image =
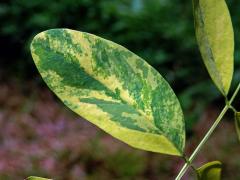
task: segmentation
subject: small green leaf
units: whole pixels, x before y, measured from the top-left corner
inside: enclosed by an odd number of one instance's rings
[[[53,180],[51,179],[43,178],[41,177],[31,176],[26,179],[27,180]]]
[[[222,166],[221,162],[217,161],[212,161],[214,162],[210,162],[197,169],[198,175],[198,179],[201,180],[220,180],[221,178],[221,174]]]
[[[236,131],[239,139],[240,141],[240,112],[236,112],[235,115],[235,123]]]
[[[162,153],[181,156],[185,145],[185,131],[183,115],[178,99],[169,85],[160,74],[142,59],[125,48],[117,44],[91,34],[67,29],[53,29],[38,34],[34,39],[31,45],[31,50],[33,58],[38,69],[44,80],[53,92],[71,109],[75,112],[113,136],[134,147],[145,150]]]
[[[195,24],[195,28],[197,40],[204,63],[212,79],[218,88],[225,97],[227,95],[231,84],[233,72],[233,68],[234,40],[234,36],[232,24],[230,15],[225,0],[193,0],[193,4]]]

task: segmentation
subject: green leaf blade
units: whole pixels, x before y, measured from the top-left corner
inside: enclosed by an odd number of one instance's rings
[[[195,23],[195,28],[197,40],[204,63],[212,79],[221,93],[225,96],[227,95],[231,84],[233,72],[234,56],[233,58],[234,50],[234,36],[232,24],[230,15],[225,0],[193,0],[194,17]]]
[[[115,137],[134,147],[150,151],[174,155],[182,155],[185,144],[185,130],[183,116],[181,108],[177,98],[169,85],[160,74],[143,60],[125,48],[112,42],[91,34],[76,31],[67,29],[53,29],[38,34],[34,39],[31,45],[31,50],[34,61],[38,69],[44,80],[50,88],[70,109]]]
[[[31,176],[25,179],[28,180],[50,180],[52,179],[43,178],[41,177]]]
[[[220,180],[221,178],[222,163],[218,161],[212,161],[214,162],[210,162],[205,164],[201,167],[197,169],[198,175],[198,179],[201,180]]]

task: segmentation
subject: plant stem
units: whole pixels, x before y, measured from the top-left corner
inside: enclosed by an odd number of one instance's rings
[[[212,126],[206,134],[202,140],[192,154],[189,159],[189,162],[192,163],[192,162],[198,153],[209,138],[209,137],[213,132],[217,126],[228,109],[228,107],[226,104],[224,108]],[[187,170],[189,166],[186,162],[185,164],[181,170],[176,178],[176,180],[180,180]]]
[[[187,163],[192,169],[192,170],[196,172],[197,174],[197,169],[194,167],[192,163],[191,164],[187,156],[184,154],[183,157],[182,157],[186,164]]]
[[[221,120],[231,105],[231,104],[235,98],[238,93],[240,89],[240,83],[239,83],[235,91],[230,100],[225,106],[222,111],[219,115],[216,120],[212,126],[208,131],[202,140],[196,148],[190,157],[188,161],[190,162],[186,163],[185,163],[183,167],[179,173],[175,180],[180,180],[187,170],[189,166],[195,158],[198,153],[209,138],[213,132],[214,131]]]

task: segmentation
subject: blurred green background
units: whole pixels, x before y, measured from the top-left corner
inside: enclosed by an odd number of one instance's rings
[[[67,0],[52,1],[40,0],[35,1],[27,0],[11,0],[0,2],[0,137],[0,180],[11,179],[22,179],[30,175],[35,175],[49,177],[56,179],[97,179],[101,180],[116,179],[122,180],[135,179],[174,179],[183,162],[177,158],[133,149],[111,137],[65,108],[48,89],[37,72],[30,55],[29,46],[34,35],[46,29],[64,27],[92,33],[121,44],[145,59],[161,73],[172,86],[180,100],[185,115],[187,138],[186,154],[190,154],[212,123],[223,106],[224,101],[212,83],[202,62],[195,39],[191,1],[183,0]],[[220,127],[196,159],[195,164],[199,165],[210,160],[221,160],[224,164],[223,179],[240,179],[240,145],[237,140],[231,113],[228,113]],[[240,79],[240,3],[236,0],[227,0],[232,18],[235,34],[235,71],[231,94]],[[186,174],[185,179],[193,179],[194,176],[191,171]],[[240,105],[238,96],[235,105],[238,110]]]

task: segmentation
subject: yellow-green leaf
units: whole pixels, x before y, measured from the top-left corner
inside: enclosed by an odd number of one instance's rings
[[[238,137],[239,141],[240,139],[240,112],[236,112],[235,115],[235,124],[236,130]]]
[[[52,179],[43,178],[41,177],[31,176],[26,179],[27,180],[50,180]]]
[[[197,169],[198,175],[198,179],[201,180],[220,180],[221,178],[221,174],[222,166],[221,162],[217,161],[212,161],[214,162],[210,162]]]
[[[91,34],[67,29],[53,29],[38,34],[34,39],[31,45],[31,50],[33,58],[38,69],[44,80],[53,92],[71,109],[75,112],[113,136],[134,147],[150,151],[175,155],[182,155],[185,143],[185,132],[183,116],[181,108],[177,98],[173,91],[169,85],[160,74],[142,59],[125,48],[117,44]]]
[[[231,84],[233,72],[233,66],[234,40],[234,36],[231,19],[225,0],[193,0],[194,15],[195,23],[195,28],[197,40],[204,63],[212,79],[218,88],[225,97],[229,90]]]

